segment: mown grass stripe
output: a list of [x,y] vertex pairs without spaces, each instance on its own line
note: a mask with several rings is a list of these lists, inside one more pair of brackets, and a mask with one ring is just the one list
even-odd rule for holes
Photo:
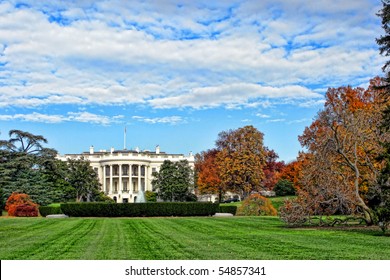
[[275,217],[245,217],[223,218],[197,217],[195,218],[77,218],[61,219],[31,218],[20,219],[4,218],[0,219],[0,259],[7,259],[390,259],[390,240],[388,236],[380,236],[380,230],[360,229],[288,229]]

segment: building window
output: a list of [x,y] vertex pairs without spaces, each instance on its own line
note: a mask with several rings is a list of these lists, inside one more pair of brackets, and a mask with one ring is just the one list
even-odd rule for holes
[[128,165],[123,165],[122,168],[122,174],[125,176],[129,175],[128,174]]
[[119,174],[119,169],[117,165],[115,166],[113,166],[113,174],[114,176],[118,176]]
[[138,166],[132,166],[132,175],[134,176],[138,176]]
[[123,184],[123,191],[126,192],[128,191],[127,186],[127,181],[124,181]]

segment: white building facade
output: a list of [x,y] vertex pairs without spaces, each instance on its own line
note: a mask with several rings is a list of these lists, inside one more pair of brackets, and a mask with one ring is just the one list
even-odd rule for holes
[[85,152],[81,154],[68,154],[58,157],[62,160],[83,158],[89,161],[92,167],[96,172],[101,183],[102,191],[117,202],[128,203],[137,202],[137,197],[140,192],[152,191],[152,186],[151,182],[153,178],[152,173],[159,170],[165,160],[169,160],[175,162],[183,160],[187,160],[192,168],[194,167],[194,156],[190,152],[188,156],[181,154],[169,154],[161,151],[158,145],[154,151],[140,151],[139,149],[131,150],[116,150],[112,148],[108,151],[102,150],[95,152],[93,146],[91,146],[89,152]]

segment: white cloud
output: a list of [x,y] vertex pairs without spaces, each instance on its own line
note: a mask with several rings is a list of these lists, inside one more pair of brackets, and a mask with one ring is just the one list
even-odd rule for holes
[[172,0],[147,2],[139,1],[78,1],[73,3],[60,1],[53,2],[27,1],[28,7],[17,8],[13,1],[0,3],[0,77],[2,81],[0,99],[0,107],[40,107],[63,104],[96,105],[142,104],[157,108],[190,107],[199,109],[222,106],[229,108],[256,107],[270,105],[268,99],[305,98],[308,104],[315,104],[319,98],[318,89],[355,83],[362,84],[378,72],[384,60],[379,57],[375,40],[380,32],[379,20],[373,12],[379,9],[380,4],[372,5],[369,0],[357,0],[347,4],[336,0],[319,0],[313,4],[303,0],[281,1],[240,1],[233,3],[222,1],[212,2],[208,1],[180,3]]
[[299,99],[308,99],[312,98],[317,99],[323,97],[321,95],[301,86],[289,86],[278,88],[258,85],[256,84],[235,83],[235,84],[227,84],[212,87],[194,88],[188,93],[175,96],[156,98],[149,101],[152,107],[159,108],[190,107],[199,109],[200,108],[210,108],[224,105],[228,107],[234,107],[237,105],[246,104],[250,104],[257,101],[262,98],[275,99],[282,99],[286,98]]
[[133,116],[132,119],[142,122],[143,122],[151,124],[168,124],[175,125],[187,122],[182,117],[178,116],[173,116],[157,117],[153,118],[140,116]]
[[269,118],[272,116],[266,115],[268,114],[257,113],[256,116],[260,118]]
[[99,115],[87,112],[70,112],[66,115],[51,115],[34,112],[33,113],[27,114],[2,115],[0,115],[0,120],[5,121],[11,121],[18,120],[27,122],[50,123],[76,122],[92,123],[102,125],[108,125],[112,123],[116,123],[124,117],[120,115],[111,117],[107,116]]
[[266,121],[268,123],[286,122],[286,119],[271,119]]
[[58,115],[48,115],[35,112],[34,113],[28,114],[24,114],[4,115],[0,115],[0,120],[6,121],[19,120],[28,122],[32,122],[53,123],[60,123],[64,121],[64,116]]

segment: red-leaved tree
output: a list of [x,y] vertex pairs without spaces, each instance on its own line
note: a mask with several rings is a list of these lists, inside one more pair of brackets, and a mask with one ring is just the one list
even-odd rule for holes
[[29,217],[34,217],[38,216],[38,205],[33,202],[27,194],[13,192],[7,200],[5,210],[8,211],[8,215],[10,216]]

